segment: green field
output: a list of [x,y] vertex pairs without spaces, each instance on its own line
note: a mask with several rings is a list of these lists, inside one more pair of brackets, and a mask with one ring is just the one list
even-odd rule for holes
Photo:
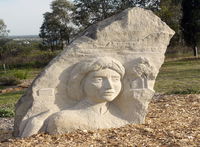
[[200,59],[196,59],[192,58],[194,59],[182,59],[174,61],[169,61],[165,62],[161,68],[157,78],[156,80],[155,87],[154,86],[155,91],[160,93],[175,94],[185,94],[200,93]]
[[[9,79],[13,84],[13,81],[17,80],[18,81],[23,80],[34,79],[36,76],[41,70],[40,68],[21,68],[17,69],[16,68],[12,69],[7,69],[6,71],[2,70],[4,69],[0,70],[0,82],[2,82],[2,78],[3,80],[6,76],[8,78],[7,82]],[[0,93],[0,117],[9,117],[14,115],[14,106],[19,98],[25,93],[25,90],[23,90],[21,91],[12,92],[6,93]],[[1,90],[12,87],[14,86],[8,85],[0,85],[0,90]]]
[[14,115],[14,107],[18,99],[23,95],[25,91],[16,91],[18,92],[13,92],[2,94],[0,94],[0,117],[10,117]]
[[[196,59],[192,58],[190,59],[183,59],[171,61],[166,61],[161,68],[157,78],[156,81],[155,86],[154,88],[157,93],[174,94],[193,94],[200,93],[200,59]],[[0,117],[5,116],[13,116],[14,105],[19,98],[23,95],[25,91],[20,91],[18,92],[12,92],[4,94],[0,94]],[[29,68],[31,69],[14,69],[10,70],[6,73],[3,71],[0,72],[0,76],[10,75],[13,76],[18,76],[23,78],[23,74],[26,74],[26,79],[33,79],[41,69],[33,68]],[[6,87],[0,87],[2,89]]]
[[39,68],[18,68],[20,69],[15,68],[13,69],[9,69],[5,71],[4,70],[0,70],[0,77],[9,76],[15,77],[21,80],[26,79],[32,79],[37,75],[40,70],[41,72],[41,69]]

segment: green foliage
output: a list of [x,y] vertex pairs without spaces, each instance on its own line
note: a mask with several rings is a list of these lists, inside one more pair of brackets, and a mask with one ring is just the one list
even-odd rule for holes
[[9,39],[0,39],[0,58],[1,62],[7,63],[8,60],[8,63],[10,59],[8,58],[10,57],[14,58],[20,55],[23,60],[25,58],[23,57],[22,56],[27,56],[27,54],[31,54],[32,51],[35,50],[39,49],[39,43],[41,42],[29,41],[17,41]]
[[168,48],[165,55],[166,55],[167,58],[175,58],[186,57],[184,58],[188,57],[192,57],[193,55],[191,51],[191,48],[190,48],[186,46],[178,45],[177,44],[173,46],[172,45],[169,47]]
[[0,85],[0,90],[7,88],[5,87],[7,86]]
[[12,92],[4,94],[0,94],[0,117],[13,117],[14,115],[14,106],[19,99],[24,93],[24,91],[19,91],[17,92]]
[[127,1],[123,0],[82,0],[75,0],[74,2],[75,7],[74,14],[74,22],[78,25],[83,28],[85,28],[96,22],[100,21],[113,15],[127,8],[138,6],[141,7],[148,9],[154,10],[158,9],[158,5],[160,1],[161,0],[131,0]]
[[0,38],[0,46],[4,46],[7,42],[11,41],[11,39],[5,38]]
[[72,24],[71,17],[73,6],[69,1],[63,0],[54,0],[51,5],[52,12],[46,12],[44,15],[44,21],[40,29],[40,33],[39,36],[43,39],[43,43],[42,46],[39,46],[43,49],[49,49],[52,51],[56,50],[57,49],[63,49],[65,44],[68,44],[72,35],[74,32],[74,28]]
[[15,77],[21,80],[26,79],[27,79],[28,73],[30,71],[26,70],[24,71],[19,71],[14,73],[14,77]]
[[9,31],[5,28],[7,27],[2,19],[0,19],[0,38],[4,37],[5,35],[6,37]]
[[[21,82],[20,80],[28,79],[32,78],[31,79],[35,77],[38,72],[42,70],[38,69],[29,68],[27,69],[8,69],[5,71],[2,69],[0,69],[0,85],[4,87],[7,86],[12,86],[20,84]],[[2,89],[1,87],[0,89]]]
[[48,64],[49,61],[57,55],[60,51],[48,52],[50,51],[44,51],[39,49],[39,45],[41,44],[41,41],[31,41],[27,40],[23,41],[19,41],[7,39],[2,40],[1,38],[0,40],[0,68],[3,68],[3,64],[5,64],[7,69],[12,68],[10,69],[17,68],[25,68],[23,67],[30,68],[39,68],[43,67]]
[[195,47],[197,47],[197,45],[200,45],[200,1],[198,0],[183,0],[182,4],[183,12],[182,22],[181,24],[183,29],[183,33],[186,44],[193,47],[194,51],[194,55],[196,56]]
[[5,108],[1,109],[0,107],[0,117],[13,117],[14,115],[14,111],[11,109]]
[[17,78],[13,76],[2,76],[4,77],[0,77],[0,85],[8,86],[12,86],[15,85],[20,84],[20,80]]
[[76,24],[84,28],[85,28],[96,22],[104,19],[116,13],[118,7],[119,1],[113,0],[95,0],[97,1],[91,0],[76,0],[74,1],[75,3],[74,20]]
[[[35,77],[38,72],[42,70],[38,68],[31,68],[26,66],[24,67],[20,66],[19,65],[17,70],[16,68],[17,66],[16,65],[12,65],[16,67],[13,69],[7,69],[6,72],[2,69],[0,67],[0,82],[1,80],[1,79],[8,78],[8,80],[10,79],[14,79],[14,80],[16,79],[17,81],[25,79],[30,79],[31,77],[31,79]],[[3,85],[2,83],[1,85]]]
[[153,10],[151,11],[155,11],[159,9],[160,0],[126,0],[128,1],[124,0],[119,0],[120,4],[119,2],[119,8],[122,10],[132,7],[136,7],[135,6],[143,8]]
[[167,23],[170,27],[171,28],[176,32],[171,41],[170,45],[172,45],[173,46],[182,44],[182,34],[181,30],[180,21],[182,16],[181,5],[181,0],[161,0],[160,4],[160,8],[156,13],[163,21]]
[[15,56],[21,54],[25,54],[29,52],[30,52],[29,47],[29,45],[22,43],[24,42],[14,41],[10,41],[4,45],[4,49],[6,53],[12,55],[10,56]]

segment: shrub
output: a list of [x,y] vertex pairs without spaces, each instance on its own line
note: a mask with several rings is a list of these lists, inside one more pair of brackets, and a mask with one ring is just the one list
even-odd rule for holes
[[0,77],[0,85],[9,86],[11,86],[15,85],[20,84],[20,80],[13,76],[8,76],[6,77]]
[[17,71],[14,73],[14,77],[21,80],[23,79],[27,79],[28,75],[28,70],[24,70],[26,71]]
[[14,111],[10,109],[6,108],[0,108],[0,117],[13,117],[14,115]]

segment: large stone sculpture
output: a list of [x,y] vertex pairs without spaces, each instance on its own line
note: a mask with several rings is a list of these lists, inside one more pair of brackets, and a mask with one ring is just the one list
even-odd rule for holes
[[154,93],[153,86],[160,67],[164,60],[164,54],[170,40],[174,33],[169,27],[150,11],[139,8],[128,9],[117,15],[107,19],[92,26],[86,30],[63,51],[60,55],[55,58],[35,80],[24,96],[18,102],[16,106],[16,111],[14,131],[14,135],[22,137],[30,136],[39,132],[44,132],[52,134],[57,133],[64,133],[78,129],[86,130],[93,129],[119,127],[131,123],[143,123],[147,112],[148,105]]

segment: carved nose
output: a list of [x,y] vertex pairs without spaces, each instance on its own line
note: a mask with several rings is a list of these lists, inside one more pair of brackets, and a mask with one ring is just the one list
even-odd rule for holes
[[112,81],[110,79],[106,79],[104,84],[106,85],[104,85],[106,89],[112,89],[113,88],[112,85]]

